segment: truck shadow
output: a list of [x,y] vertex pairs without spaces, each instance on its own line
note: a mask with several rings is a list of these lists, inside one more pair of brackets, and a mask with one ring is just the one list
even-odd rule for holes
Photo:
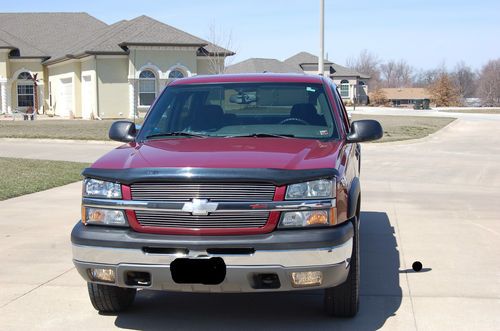
[[138,293],[134,306],[128,311],[117,315],[115,325],[119,328],[149,330],[191,330],[195,329],[210,330],[254,330],[258,329],[317,330],[330,329],[341,330],[345,329],[372,330],[381,328],[389,317],[394,315],[400,306],[403,294],[399,285],[399,254],[393,228],[385,212],[362,212],[361,219],[361,298],[360,311],[355,319],[334,319],[323,315],[323,292],[318,290],[292,293],[228,294],[204,294],[159,292],[143,290]]

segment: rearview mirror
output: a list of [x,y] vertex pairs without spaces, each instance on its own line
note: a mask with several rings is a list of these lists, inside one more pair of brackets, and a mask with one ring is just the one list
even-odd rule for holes
[[129,121],[116,121],[111,125],[109,132],[109,138],[116,141],[128,143],[134,141],[136,136],[137,131],[134,123]]
[[250,92],[251,93],[245,93],[235,94],[230,96],[229,100],[231,103],[240,104],[249,104],[255,102],[256,102],[256,95],[254,91],[254,93]]
[[383,137],[383,131],[382,127],[378,121],[372,120],[359,120],[351,123],[351,130],[347,137],[347,142],[352,143],[363,142],[377,140]]

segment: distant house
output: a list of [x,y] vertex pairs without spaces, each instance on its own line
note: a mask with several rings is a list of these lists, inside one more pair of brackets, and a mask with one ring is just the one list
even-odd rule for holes
[[213,66],[223,66],[224,58],[235,53],[146,16],[142,16],[129,20],[123,20],[109,25],[85,13],[0,13],[0,113],[11,113],[16,110],[22,111],[30,107],[36,107],[37,111],[64,117],[73,116],[83,118],[126,118],[148,110],[153,101],[169,81],[181,77],[212,73]]
[[427,89],[423,88],[382,88],[381,90],[384,94],[387,100],[395,107],[412,107],[416,104],[425,104],[429,105],[431,97],[430,93]]
[[[341,97],[345,101],[355,102],[364,104],[368,102],[368,87],[367,82],[370,78],[370,76],[360,73],[355,70],[345,67],[325,59],[324,61],[325,69],[324,75],[330,77],[335,82],[339,89]],[[301,52],[285,60],[284,63],[299,68],[308,74],[318,74],[318,56],[305,52]]]
[[[318,74],[318,57],[312,54],[305,52],[301,52],[283,61],[275,59],[259,58],[251,58],[228,67],[226,73],[259,73],[263,72],[286,73],[293,73]],[[367,81],[370,77],[353,70],[337,64],[325,59],[325,71],[324,75],[331,78],[337,85],[342,98],[346,101],[362,103],[367,103],[368,99],[368,88]]]
[[226,68],[225,73],[231,74],[244,73],[263,73],[267,72],[278,73],[305,73],[301,69],[283,62],[276,59],[262,58],[251,58],[238,63],[237,63]]

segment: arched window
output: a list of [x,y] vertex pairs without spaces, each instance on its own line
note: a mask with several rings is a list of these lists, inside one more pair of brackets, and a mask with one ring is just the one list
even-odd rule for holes
[[168,77],[170,79],[176,79],[185,77],[184,73],[182,71],[175,69],[176,70],[171,70]]
[[32,78],[31,74],[28,72],[22,72],[18,75],[17,79],[20,80],[31,80]]
[[340,93],[341,97],[349,97],[349,81],[347,80],[342,80],[340,84]]
[[151,70],[145,70],[140,73],[139,78],[139,106],[150,106],[156,98],[156,90],[157,92],[156,83],[156,76]]
[[31,74],[28,72],[21,72],[17,78],[17,107],[30,107],[34,106],[34,85]]

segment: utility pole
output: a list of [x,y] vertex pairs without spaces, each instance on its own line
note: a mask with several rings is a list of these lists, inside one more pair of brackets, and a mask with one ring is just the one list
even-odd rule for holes
[[318,68],[319,72],[319,75],[323,76],[324,74],[324,0],[320,0],[320,51]]

